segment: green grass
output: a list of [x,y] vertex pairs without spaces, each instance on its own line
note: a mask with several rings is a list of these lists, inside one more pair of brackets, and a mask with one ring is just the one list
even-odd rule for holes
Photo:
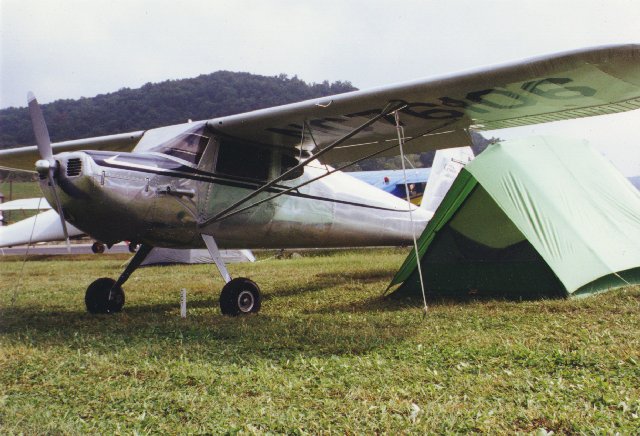
[[0,191],[5,197],[5,201],[9,201],[9,197],[11,192],[12,199],[33,198],[42,196],[41,190],[37,182],[14,182],[11,184],[8,182],[0,182]]
[[[534,432],[539,429],[561,433],[638,433],[640,426],[640,287],[631,287],[580,300],[499,301],[432,301],[426,318],[416,302],[383,300],[379,296],[405,255],[404,250],[370,250],[230,266],[233,276],[248,276],[261,285],[264,294],[263,309],[258,315],[233,319],[219,315],[217,296],[222,283],[210,265],[138,269],[126,285],[127,301],[124,312],[110,316],[86,315],[83,305],[84,288],[96,277],[117,277],[125,257],[97,257],[31,260],[24,265],[16,258],[0,260],[0,433],[266,433],[365,433],[484,432],[495,433]],[[184,286],[188,292],[189,314],[185,321],[179,317],[179,290]]]

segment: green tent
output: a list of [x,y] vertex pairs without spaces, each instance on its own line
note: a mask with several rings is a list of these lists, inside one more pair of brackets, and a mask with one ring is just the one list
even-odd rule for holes
[[[471,293],[512,296],[551,295],[577,296],[585,295],[628,284],[640,283],[640,194],[615,168],[590,146],[580,141],[546,137],[522,139],[493,144],[462,170],[418,241],[421,264],[426,291],[435,294],[466,294]],[[390,287],[402,283],[396,293],[421,293],[414,249],[391,282]]]

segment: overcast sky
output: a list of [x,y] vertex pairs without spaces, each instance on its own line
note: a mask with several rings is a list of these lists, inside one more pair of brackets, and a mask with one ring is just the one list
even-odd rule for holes
[[[89,97],[127,87],[135,88],[149,82],[191,77],[219,70],[244,71],[265,75],[290,74],[310,82],[348,80],[360,89],[565,50],[602,44],[640,42],[640,0],[525,1],[477,0],[294,1],[108,0],[0,0],[1,81],[0,107],[25,106],[27,90],[33,90],[43,103],[63,98]],[[636,125],[640,125],[640,110],[630,114],[607,117],[597,121],[570,122],[549,131],[586,137],[596,144],[607,143],[610,155],[626,174],[640,174],[640,147]],[[546,133],[545,128],[535,127],[535,133]]]

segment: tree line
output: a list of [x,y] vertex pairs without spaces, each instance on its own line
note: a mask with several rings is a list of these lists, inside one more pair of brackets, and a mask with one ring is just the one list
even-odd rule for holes
[[[41,106],[52,138],[53,142],[147,129],[185,122],[189,119],[200,120],[233,114],[356,90],[349,81],[307,83],[296,76],[290,77],[284,74],[270,77],[241,72],[219,71],[189,79],[169,80],[159,83],[148,83],[137,89],[123,88],[115,92],[88,98],[58,100]],[[30,118],[26,107],[19,108],[11,107],[0,111],[0,148],[35,144]]]
[[[208,119],[330,95],[358,90],[348,81],[307,83],[296,76],[290,77],[285,74],[274,76],[264,76],[241,72],[220,71],[188,79],[170,80],[159,83],[148,83],[137,89],[124,88],[112,93],[103,94],[88,98],[58,100],[41,106],[52,138],[53,142],[148,129],[168,125],[183,123],[189,119],[196,120]],[[0,109],[0,149],[34,144],[35,140],[27,107]],[[401,168],[400,157],[381,157],[366,160],[350,167],[345,171],[353,171]],[[409,166],[430,167],[433,160],[434,152],[408,155]],[[492,141],[474,133],[473,137],[476,154]]]

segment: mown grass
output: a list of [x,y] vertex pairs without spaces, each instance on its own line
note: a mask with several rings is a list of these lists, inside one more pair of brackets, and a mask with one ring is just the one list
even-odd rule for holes
[[[367,250],[285,260],[268,259],[256,264],[237,264],[230,267],[232,275],[252,277],[264,291],[263,310],[257,315],[236,319],[220,316],[216,299],[222,283],[211,266],[179,266],[138,270],[126,285],[127,303],[124,312],[111,316],[89,316],[83,309],[84,288],[96,277],[117,276],[126,257],[98,257],[32,260],[23,265],[18,259],[0,260],[0,433],[226,433],[318,433],[323,431],[346,433],[488,432],[493,433],[534,432],[539,429],[561,433],[637,433],[640,428],[640,287],[632,287],[581,300],[499,301],[432,301],[425,318],[417,301],[388,301],[379,296],[405,255],[404,250]],[[188,319],[179,318],[179,290],[187,287],[189,307]]]
[[9,201],[9,197],[11,192],[12,199],[31,198],[37,197],[41,197],[42,193],[39,186],[37,182],[14,182],[11,184],[8,182],[0,182],[0,191],[5,197],[5,201]]

